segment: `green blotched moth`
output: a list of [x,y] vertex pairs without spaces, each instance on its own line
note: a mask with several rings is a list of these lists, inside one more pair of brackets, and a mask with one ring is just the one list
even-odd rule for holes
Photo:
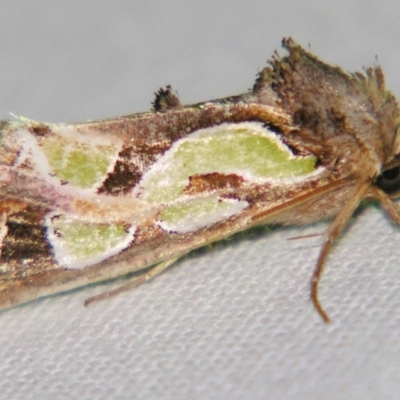
[[277,53],[258,76],[252,90],[241,95],[184,106],[170,86],[158,91],[151,111],[118,118],[77,124],[47,124],[25,119],[1,121],[0,170],[1,200],[0,217],[0,308],[4,309],[37,298],[146,269],[143,273],[116,290],[91,298],[89,302],[123,291],[153,277],[190,251],[238,232],[262,224],[304,224],[327,218],[332,221],[323,238],[323,243],[311,282],[311,299],[324,321],[330,320],[318,301],[318,284],[324,262],[332,243],[362,200],[368,198],[379,201],[395,222],[400,224],[400,207],[391,200],[400,194],[400,162],[399,109],[395,98],[385,89],[383,73],[379,67],[366,69],[364,73],[347,73],[322,62],[288,38],[282,41],[289,54],[281,58]]

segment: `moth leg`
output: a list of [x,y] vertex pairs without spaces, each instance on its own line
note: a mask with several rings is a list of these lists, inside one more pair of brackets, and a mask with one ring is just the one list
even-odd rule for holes
[[379,201],[394,223],[395,222],[396,224],[400,224],[400,208],[399,204],[393,201],[386,193],[379,189],[375,187],[371,187],[369,191],[369,197],[371,197]]
[[117,288],[104,293],[99,294],[89,298],[84,302],[84,306],[87,306],[92,303],[97,301],[104,300],[119,294],[127,291],[151,279],[160,274],[171,265],[177,261],[180,258],[178,257],[160,263],[146,273],[134,277],[123,285]]
[[310,297],[315,308],[326,324],[330,322],[330,318],[321,306],[318,295],[318,285],[322,274],[324,262],[336,237],[340,234],[349,219],[361,201],[365,196],[365,194],[368,189],[369,183],[367,183],[359,186],[356,190],[350,202],[347,203],[333,221],[325,233],[325,237],[311,280],[311,290]]

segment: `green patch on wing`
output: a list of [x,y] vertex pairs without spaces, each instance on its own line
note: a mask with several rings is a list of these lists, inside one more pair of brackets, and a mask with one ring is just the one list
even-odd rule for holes
[[240,124],[224,124],[217,127],[201,130],[178,142],[155,164],[155,168],[148,173],[144,180],[142,195],[145,200],[156,203],[160,202],[173,201],[182,195],[191,175],[211,173],[234,174],[252,179],[272,179],[278,181],[287,178],[303,177],[315,171],[316,156],[295,156],[280,140],[278,136],[257,123],[242,123]]
[[212,198],[208,198],[206,199],[198,199],[182,204],[168,207],[160,213],[160,218],[164,221],[168,223],[187,220],[189,218],[202,213],[209,213],[220,212],[225,210],[229,207],[225,202],[221,201],[216,201]]
[[77,258],[84,258],[89,257],[103,253],[114,247],[125,237],[126,233],[123,225],[119,225],[115,224],[111,225],[101,225],[87,224],[80,222],[75,222],[58,225],[58,230],[61,234],[63,240],[67,245],[70,254]]
[[51,168],[52,172],[61,180],[82,188],[90,188],[102,179],[106,175],[110,165],[113,161],[114,152],[113,149],[107,146],[91,146],[81,143],[66,142],[55,138],[44,139],[42,148]]
[[222,220],[238,213],[248,206],[247,201],[241,201],[233,199],[219,199],[216,197],[209,197],[207,198],[200,198],[190,199],[185,203],[168,207],[160,213],[160,226],[167,231],[174,231],[184,233],[194,231]]
[[52,246],[57,262],[62,266],[69,268],[80,268],[97,263],[124,250],[134,239],[134,228],[127,229],[127,226],[123,224],[96,224],[83,222],[66,214],[48,218],[48,239]]

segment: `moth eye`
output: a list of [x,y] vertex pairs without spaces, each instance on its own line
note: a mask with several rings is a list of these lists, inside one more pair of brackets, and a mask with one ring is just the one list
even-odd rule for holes
[[376,181],[376,185],[384,191],[389,194],[394,193],[400,190],[400,165],[382,172],[378,177]]

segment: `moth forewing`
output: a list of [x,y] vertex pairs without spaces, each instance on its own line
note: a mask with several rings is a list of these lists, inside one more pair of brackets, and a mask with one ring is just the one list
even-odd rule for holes
[[382,71],[378,68],[366,70],[366,74],[350,74],[322,62],[289,39],[282,41],[289,54],[282,58],[276,54],[259,75],[252,90],[244,94],[184,107],[170,86],[157,92],[152,111],[118,118],[73,125],[40,123],[25,119],[1,123],[0,152],[1,240],[0,307],[5,308],[43,296],[106,280],[154,266],[120,288],[87,301],[104,298],[132,287],[159,274],[177,259],[192,250],[259,224],[304,224],[328,218],[333,221],[324,236],[322,248],[311,283],[311,296],[315,307],[326,322],[329,318],[319,303],[317,289],[324,261],[333,241],[363,198],[372,197],[380,201],[395,221],[399,222],[399,207],[390,199],[400,186],[390,173],[399,152],[397,148],[398,107],[396,101],[385,89]]

